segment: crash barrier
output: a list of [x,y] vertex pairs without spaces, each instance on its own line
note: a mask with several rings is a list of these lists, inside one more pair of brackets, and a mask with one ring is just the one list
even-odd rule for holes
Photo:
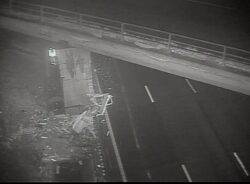
[[113,101],[112,100],[112,96],[108,94],[100,94],[102,95],[97,94],[95,95],[94,96],[95,100],[99,108],[98,111],[97,116],[104,115],[107,106],[112,105]]
[[70,11],[47,6],[36,4],[25,3],[25,2],[14,0],[2,0],[0,3],[1,8],[7,10],[1,12],[6,12],[10,15],[14,12],[18,12],[29,15],[30,17],[34,18],[34,17],[42,23],[50,22],[52,20],[56,20],[61,21],[67,23],[74,23],[80,25],[111,31],[112,32],[121,34],[123,36],[131,36],[147,41],[163,44],[167,49],[169,54],[178,48],[184,50],[189,51],[193,53],[200,53],[217,58],[223,62],[226,60],[237,62],[249,65],[250,63],[250,52],[245,50],[231,47],[224,45],[202,40],[181,35],[164,31],[159,30],[137,25],[122,22],[108,19],[85,14],[81,13],[77,13]]
[[93,107],[87,110],[86,110],[78,116],[77,117],[73,122],[73,130],[78,133],[79,133],[86,127],[92,125],[93,117],[95,116],[99,116],[104,115],[107,106],[112,105],[113,101],[112,100],[112,96],[106,93],[107,94],[101,94],[89,95],[94,107],[93,109]]

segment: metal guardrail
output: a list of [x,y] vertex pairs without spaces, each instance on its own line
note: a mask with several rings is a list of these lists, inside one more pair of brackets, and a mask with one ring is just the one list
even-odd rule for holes
[[226,46],[224,45],[202,40],[164,31],[154,29],[142,26],[112,20],[108,19],[70,11],[42,5],[34,4],[27,3],[15,0],[2,0],[1,2],[3,7],[11,12],[18,12],[27,14],[35,16],[40,22],[44,23],[50,20],[59,20],[61,21],[79,24],[91,27],[96,27],[107,30],[124,35],[128,35],[140,38],[140,39],[159,43],[167,46],[169,52],[171,53],[172,49],[180,48],[189,51],[203,54],[221,59],[222,63],[225,60],[230,60],[246,64],[250,64],[250,52],[245,50],[240,49]]

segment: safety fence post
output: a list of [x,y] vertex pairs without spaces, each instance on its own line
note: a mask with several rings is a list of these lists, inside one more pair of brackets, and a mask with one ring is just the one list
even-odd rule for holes
[[44,14],[43,10],[43,6],[40,6],[40,21],[43,22],[44,18],[43,19]]
[[123,42],[124,38],[124,33],[125,23],[121,23],[120,29],[122,30],[120,30],[121,34],[121,39]]
[[9,5],[8,3],[9,9],[9,13],[13,12],[12,11],[12,0],[9,0]]
[[125,27],[124,23],[121,23],[121,34],[125,33],[124,32],[124,27]]
[[79,14],[78,17],[78,23],[81,24],[82,22],[82,14]]
[[226,55],[226,46],[223,46],[223,52],[222,59],[223,63],[224,63]]
[[168,46],[168,50],[171,54],[171,47],[172,35],[173,34],[169,33],[169,37]]

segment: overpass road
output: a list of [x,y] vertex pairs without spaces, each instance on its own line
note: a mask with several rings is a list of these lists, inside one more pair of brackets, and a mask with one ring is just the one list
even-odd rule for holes
[[[250,150],[249,146],[250,136],[249,114],[250,100],[249,96],[241,94],[217,87],[165,73],[109,57],[97,54],[92,54],[92,62],[97,74],[102,91],[110,93],[113,97],[113,105],[107,109],[121,158],[128,181],[245,181],[249,181],[250,159],[249,161]],[[104,149],[111,149],[110,144]]]

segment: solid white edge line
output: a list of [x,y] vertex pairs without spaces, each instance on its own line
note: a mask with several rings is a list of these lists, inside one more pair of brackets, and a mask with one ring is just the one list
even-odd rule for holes
[[192,180],[184,164],[181,165],[181,166],[185,174],[188,181],[188,182],[192,182]]
[[[126,92],[125,87],[121,82],[121,87],[122,95],[126,106],[127,112],[128,110],[129,121],[130,127],[131,125],[133,135],[135,140],[136,148],[139,149],[140,149],[140,147],[139,140],[138,140],[136,131],[135,127],[133,123],[133,119],[131,110],[129,104],[129,102],[126,96]],[[122,77],[120,73],[119,74],[119,69],[117,64],[115,65],[116,69],[116,70],[120,80],[122,79]]]
[[249,174],[246,168],[240,158],[235,151],[233,154],[235,157],[237,161],[241,167],[246,176],[249,176]]
[[136,130],[132,122],[132,115],[131,110],[129,106],[129,103],[125,95],[125,88],[123,84],[122,86],[122,91],[125,104],[128,111],[129,119],[130,124],[131,124],[133,136],[134,136],[135,142],[137,149],[141,149],[140,148],[139,139],[138,141]]
[[[122,179],[123,182],[127,182],[127,179],[124,169],[121,159],[117,145],[114,135],[112,127],[110,121],[107,111],[106,109],[105,111],[105,116],[107,123],[110,134],[111,140],[114,150],[118,164],[118,165]],[[101,93],[102,93],[99,83],[99,80],[97,75],[95,74],[96,76],[98,88]]]
[[197,92],[188,79],[185,79],[187,83],[194,93],[198,93]]
[[147,85],[144,86],[149,97],[152,103],[155,102],[153,98]]
[[118,164],[122,178],[123,182],[127,182],[127,180],[123,165],[121,159],[117,145],[113,132],[109,117],[107,113],[108,112],[105,112],[105,116],[107,121],[108,128],[110,132],[110,135],[112,142],[114,148],[115,154],[116,155]]

